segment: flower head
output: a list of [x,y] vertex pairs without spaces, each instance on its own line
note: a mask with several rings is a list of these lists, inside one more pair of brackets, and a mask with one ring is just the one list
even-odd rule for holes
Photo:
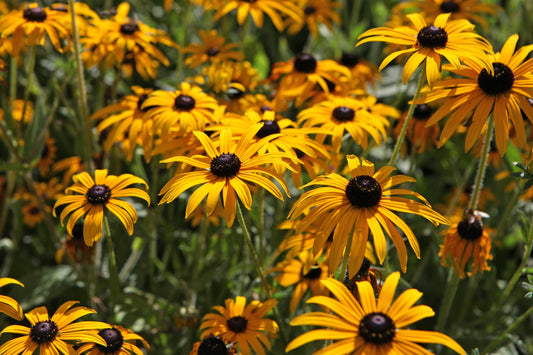
[[219,337],[226,342],[236,342],[240,349],[241,355],[251,355],[251,348],[258,354],[265,354],[263,347],[271,348],[270,342],[267,335],[272,335],[278,332],[279,328],[276,322],[263,317],[276,305],[277,301],[273,299],[268,300],[263,303],[259,301],[255,300],[246,305],[246,297],[238,296],[234,299],[227,299],[225,302],[225,307],[221,306],[212,307],[221,314],[211,313],[204,316],[200,329],[203,329],[202,338],[212,334]]
[[435,343],[444,345],[460,354],[466,354],[463,348],[456,342],[446,335],[438,332],[407,329],[402,329],[417,321],[434,315],[434,311],[430,307],[423,305],[413,306],[423,294],[417,290],[413,289],[406,290],[393,302],[394,295],[400,278],[400,272],[393,272],[385,281],[377,299],[369,281],[357,282],[358,293],[361,300],[356,299],[346,287],[340,282],[331,278],[321,281],[337,299],[321,296],[310,298],[307,303],[314,303],[327,308],[332,312],[312,312],[298,316],[289,323],[293,326],[300,325],[312,325],[321,326],[328,329],[320,329],[312,330],[297,337],[288,344],[286,351],[288,352],[307,343],[317,340],[337,340],[313,354],[370,354],[374,355],[401,354],[425,354],[430,353],[416,343]]
[[439,76],[441,67],[441,55],[457,68],[460,68],[460,60],[467,57],[479,57],[491,49],[490,44],[473,30],[475,26],[466,20],[448,21],[450,13],[438,15],[433,24],[427,24],[424,18],[420,13],[406,15],[412,23],[411,27],[401,26],[397,28],[391,28],[383,27],[371,29],[360,35],[357,45],[374,41],[381,41],[410,47],[406,49],[396,51],[386,57],[380,65],[380,70],[400,55],[411,54],[404,66],[402,80],[405,84],[420,64],[425,61],[426,75],[428,84],[431,88]]
[[515,34],[509,37],[499,53],[487,55],[484,62],[468,58],[464,58],[465,65],[451,71],[463,78],[446,79],[436,83],[432,90],[423,92],[421,98],[414,101],[416,103],[427,103],[444,100],[444,104],[433,114],[427,123],[429,127],[447,116],[447,120],[440,137],[439,146],[443,145],[460,126],[468,126],[464,149],[469,150],[480,136],[490,114],[494,116],[496,144],[499,152],[503,155],[507,149],[510,123],[514,126],[518,142],[521,146],[527,146],[526,131],[522,113],[533,123],[533,108],[527,99],[533,99],[533,90],[530,84],[533,79],[533,59],[522,62],[533,49],[533,45],[525,46],[514,52],[519,36]]
[[142,353],[141,349],[135,344],[137,340],[141,341],[144,347],[148,350],[150,349],[149,344],[140,336],[128,329],[117,325],[111,327],[103,328],[94,333],[98,335],[105,340],[105,345],[93,342],[82,345],[78,350],[79,355],[87,351],[87,355],[109,355],[107,354],[118,355],[143,354]]
[[211,334],[205,337],[204,337],[202,341],[194,343],[192,350],[189,355],[229,355],[236,354],[236,350],[233,343],[228,344],[219,337]]
[[209,31],[209,33],[204,30],[200,30],[199,34],[203,44],[192,43],[181,49],[181,52],[186,53],[191,53],[192,55],[187,58],[184,63],[190,67],[194,68],[209,61],[222,61],[230,59],[237,61],[242,60],[244,56],[243,53],[234,50],[237,45],[236,43],[231,43],[225,44],[225,38],[218,36],[216,30]]
[[[436,225],[440,223],[449,224],[445,218],[433,210],[425,198],[413,191],[393,187],[406,182],[413,182],[414,179],[403,175],[389,176],[395,168],[386,166],[375,172],[373,163],[352,155],[347,155],[348,165],[351,176],[349,180],[335,173],[320,176],[303,187],[320,186],[304,193],[294,205],[288,216],[294,220],[305,214],[298,227],[300,231],[316,221],[321,222],[321,228],[316,237],[312,250],[317,255],[332,233],[333,238],[329,261],[330,270],[335,269],[340,262],[349,234],[353,234],[353,243],[350,251],[349,266],[350,278],[354,276],[361,266],[365,255],[366,245],[370,232],[373,237],[375,252],[381,264],[386,256],[387,245],[385,234],[390,237],[397,249],[402,270],[405,271],[407,266],[407,253],[403,239],[396,227],[405,234],[416,255],[420,258],[420,250],[417,239],[408,225],[392,211],[421,215]],[[411,196],[422,201],[422,203],[406,197]]]
[[118,217],[126,229],[129,235],[133,235],[133,226],[137,219],[136,209],[129,203],[120,199],[127,197],[138,197],[150,203],[150,199],[148,193],[138,188],[128,187],[134,184],[141,184],[147,187],[146,181],[130,174],[123,174],[119,176],[109,175],[107,169],[96,170],[94,179],[86,172],[81,173],[73,176],[74,185],[66,189],[66,196],[59,198],[55,204],[53,212],[55,217],[56,210],[59,206],[66,205],[61,212],[60,218],[62,225],[66,217],[70,214],[67,225],[67,230],[70,236],[76,221],[85,215],[83,235],[86,245],[91,246],[102,237],[102,226],[105,208]]
[[38,307],[25,314],[26,319],[30,322],[30,327],[19,325],[11,325],[3,329],[0,334],[7,333],[21,334],[22,335],[6,342],[0,348],[0,355],[25,354],[32,354],[38,349],[41,354],[61,354],[68,355],[77,353],[69,342],[83,343],[88,342],[93,342],[100,345],[105,346],[106,342],[98,335],[90,331],[109,327],[106,323],[91,321],[75,322],[73,321],[88,314],[97,313],[93,310],[85,307],[77,307],[71,308],[78,302],[74,301],[69,301],[60,306],[50,319],[46,307]]

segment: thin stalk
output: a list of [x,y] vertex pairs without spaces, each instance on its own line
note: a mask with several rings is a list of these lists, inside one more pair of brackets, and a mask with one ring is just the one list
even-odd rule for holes
[[[35,45],[32,46],[30,46],[29,59],[27,76],[26,85],[24,93],[24,98],[23,96],[24,101],[21,119],[23,123],[26,112],[33,79],[36,59],[36,52],[37,50]],[[19,139],[21,136],[20,129],[17,129],[18,137]],[[16,126],[19,127],[21,126]]]
[[84,160],[86,165],[91,173],[94,171],[94,163],[92,159],[93,154],[92,143],[92,130],[91,123],[89,119],[87,100],[87,96],[85,84],[83,64],[81,56],[81,52],[79,34],[74,3],[74,0],[68,0],[69,10],[71,14],[72,32],[73,46],[77,72],[77,77],[79,96],[80,115],[83,122],[84,142],[85,146],[84,153]]
[[484,354],[489,354],[493,350],[499,346],[502,342],[506,340],[511,332],[517,327],[533,313],[533,306],[532,306],[514,322],[496,339],[491,342],[481,353]]
[[425,82],[426,72],[425,67],[423,64],[421,68],[422,68],[419,79],[413,99],[413,104],[412,102],[410,106],[405,120],[395,146],[391,157],[388,163],[388,166],[393,166],[398,156],[402,146],[404,139],[406,135],[409,124],[413,116],[416,105],[414,102],[420,95],[421,90]]
[[[250,234],[249,230],[245,221],[243,213],[239,202],[237,200],[236,207],[236,211],[238,220],[241,227],[246,244],[249,250],[257,272],[261,281],[263,289],[268,299],[273,299],[272,292],[264,274],[263,268],[259,261],[259,258],[255,250]],[[284,332],[282,326],[282,320],[277,309],[277,305],[273,309],[274,316],[278,323],[282,340],[285,346],[287,344]]]
[[264,203],[265,191],[264,189],[260,189],[257,196],[259,216],[258,217],[258,221],[259,243],[259,260],[261,265],[264,265]]
[[10,65],[9,91],[8,112],[7,114],[4,112],[5,119],[10,129],[14,129],[15,125],[12,115],[14,110],[14,106],[17,96],[17,85],[18,67],[16,58],[13,56],[11,56]]
[[124,264],[120,272],[118,277],[120,282],[123,283],[125,282],[133,269],[137,264],[145,248],[147,243],[145,238],[143,238],[138,248],[134,249]]
[[350,233],[346,244],[345,250],[340,269],[340,273],[338,276],[338,280],[342,282],[344,280],[348,267],[349,256],[353,240],[353,233]]
[[117,269],[116,258],[113,244],[109,226],[106,215],[103,220],[105,231],[105,237],[107,241],[109,256],[109,274],[111,297],[111,304],[110,306],[111,318],[114,319],[114,308],[117,303],[118,299],[120,295],[120,284]]
[[474,189],[472,193],[469,205],[469,209],[475,210],[477,207],[485,173],[487,165],[489,148],[490,148],[490,143],[494,127],[494,119],[492,113],[488,119],[486,133],[483,144],[482,151],[479,162],[476,174],[474,185]]
[[446,325],[447,320],[458,288],[460,278],[454,271],[452,268],[449,271],[448,279],[444,295],[441,303],[437,324],[436,331],[443,332]]

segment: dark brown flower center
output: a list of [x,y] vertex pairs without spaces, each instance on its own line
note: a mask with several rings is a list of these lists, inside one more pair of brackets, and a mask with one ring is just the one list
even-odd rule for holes
[[460,10],[460,5],[455,2],[456,1],[451,0],[449,1],[445,1],[441,3],[440,7],[440,11],[443,13],[452,13],[459,12]]
[[342,122],[348,122],[353,120],[355,116],[355,112],[352,108],[345,106],[339,106],[334,109],[332,113],[332,117],[337,121]]
[[189,111],[195,108],[195,103],[196,103],[194,98],[190,96],[186,95],[183,95],[179,94],[175,99],[175,107],[180,110],[185,111]]
[[98,333],[106,342],[108,346],[103,346],[99,344],[96,344],[99,350],[107,354],[110,353],[114,353],[119,350],[120,350],[122,346],[124,341],[123,337],[121,333],[118,329],[114,328],[110,328],[106,329],[101,329]]
[[228,329],[235,333],[240,333],[244,332],[247,328],[247,323],[248,323],[247,319],[241,316],[235,316],[227,320],[227,323]]
[[56,325],[53,321],[46,321],[42,322],[39,322],[31,327],[30,334],[30,339],[36,343],[40,344],[53,341],[58,333],[58,329]]
[[304,8],[304,14],[306,15],[310,15],[315,13],[316,12],[316,8],[312,6],[309,5]]
[[210,47],[206,52],[207,55],[211,57],[216,56],[220,51],[218,47],[214,46],[215,47]]
[[478,86],[486,93],[492,95],[496,95],[501,94],[506,92],[512,88],[514,83],[514,74],[512,70],[506,65],[500,62],[492,63],[493,67],[493,74],[490,74],[486,69],[482,69],[478,76]]
[[200,355],[228,355],[229,353],[225,344],[219,337],[214,336],[210,336],[204,338],[199,346],[197,354]]
[[303,277],[306,279],[313,280],[319,279],[321,275],[322,271],[320,267],[318,265],[314,265]]
[[36,206],[32,207],[29,211],[29,214],[35,216],[39,215],[40,213],[40,209],[37,207]]
[[111,196],[111,191],[109,187],[105,185],[95,185],[89,189],[85,195],[89,203],[94,204],[103,204],[107,202]]
[[392,319],[387,315],[380,312],[376,312],[374,313],[370,313],[364,316],[361,321],[359,327],[359,333],[366,343],[381,344],[391,342],[395,335],[395,325]]
[[441,48],[445,47],[447,42],[448,38],[446,31],[442,28],[431,25],[425,27],[420,30],[417,36],[418,43],[423,47],[428,48]]
[[421,105],[416,105],[413,113],[413,117],[418,120],[426,120],[430,118],[433,112],[432,108],[429,105],[425,104],[419,104]]
[[345,66],[351,68],[358,64],[359,63],[361,59],[360,56],[357,55],[352,53],[343,53],[340,60],[340,63]]
[[476,240],[482,236],[483,232],[483,227],[481,221],[475,220],[471,223],[468,219],[464,219],[458,223],[457,227],[457,231],[460,237],[464,239],[472,241]]
[[297,55],[294,61],[294,69],[298,72],[305,73],[307,74],[314,73],[317,65],[317,61],[316,60],[312,55],[303,53],[305,54],[301,54]]
[[23,11],[23,16],[27,21],[36,22],[43,22],[46,20],[47,16],[45,10],[39,7],[34,7],[32,8],[28,8]]
[[142,106],[144,102],[148,97],[148,95],[144,94],[142,94],[138,99],[137,105],[137,109],[143,112],[147,112],[151,107],[148,107],[142,108]]
[[239,158],[233,153],[224,153],[212,159],[210,165],[210,169],[213,174],[219,177],[229,177],[237,175],[239,171],[241,166],[241,162]]
[[345,192],[348,199],[353,206],[360,208],[364,208],[376,206],[381,199],[382,191],[380,184],[372,176],[364,175],[360,175],[351,179],[347,185]]
[[281,132],[280,128],[278,124],[275,120],[265,120],[264,122],[263,120],[263,125],[260,129],[256,134],[256,137],[261,138],[263,138],[273,134],[278,134]]
[[120,26],[120,33],[124,35],[131,35],[140,30],[140,29],[137,23],[127,23]]
[[357,276],[361,278],[365,277],[369,274],[369,270],[371,265],[370,260],[365,257],[364,256],[362,264],[359,270],[356,275]]

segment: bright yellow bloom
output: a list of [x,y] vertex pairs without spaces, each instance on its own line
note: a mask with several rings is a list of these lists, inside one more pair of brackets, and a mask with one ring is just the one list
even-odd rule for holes
[[211,334],[220,337],[223,341],[232,342],[236,342],[240,349],[241,355],[251,355],[251,348],[257,355],[265,355],[264,347],[271,348],[270,342],[267,336],[273,335],[279,331],[279,327],[275,321],[263,318],[270,310],[276,306],[277,301],[273,299],[268,300],[263,303],[259,301],[255,300],[246,305],[246,297],[238,296],[234,299],[227,299],[225,302],[225,307],[221,306],[212,307],[221,314],[211,313],[204,316],[200,329],[204,329],[201,336],[203,338]]
[[[365,254],[367,240],[372,233],[375,251],[380,263],[384,261],[387,249],[386,234],[391,238],[399,254],[401,268],[405,273],[407,265],[407,253],[403,238],[397,229],[398,228],[404,233],[418,258],[420,258],[420,250],[418,242],[411,228],[399,217],[393,211],[415,214],[424,217],[436,225],[440,223],[448,224],[447,219],[434,211],[423,196],[407,189],[392,187],[407,182],[413,182],[414,179],[403,175],[389,176],[395,169],[386,165],[374,173],[374,164],[353,155],[347,155],[348,165],[351,176],[350,180],[334,173],[323,175],[302,187],[319,186],[303,194],[295,203],[289,215],[292,221],[304,215],[298,230],[302,230],[316,221],[322,224],[314,242],[313,251],[315,255],[321,250],[329,237],[333,233],[332,249],[329,256],[329,270],[336,269],[342,258],[349,234],[353,234],[353,242],[351,247],[349,261],[349,277],[353,277],[361,267]],[[403,196],[413,196],[421,202]]]
[[438,332],[420,330],[402,329],[417,321],[435,315],[434,311],[430,307],[423,305],[413,306],[423,294],[415,289],[409,289],[405,291],[393,302],[394,296],[400,277],[400,272],[393,272],[385,281],[377,300],[374,291],[369,281],[357,282],[358,293],[361,300],[356,299],[342,283],[333,279],[328,279],[321,281],[336,298],[321,296],[311,298],[306,302],[320,305],[332,312],[312,312],[298,316],[289,323],[293,326],[302,325],[313,325],[325,328],[312,330],[299,336],[290,342],[286,348],[287,352],[313,341],[320,340],[335,340],[324,348],[313,353],[313,355],[329,355],[352,354],[378,355],[401,354],[428,354],[430,352],[416,343],[434,343],[446,346],[457,353],[466,355],[465,350],[456,342],[446,335]]
[[337,10],[342,6],[334,0],[297,0],[296,2],[303,12],[303,20],[296,21],[291,18],[288,19],[289,23],[287,32],[290,34],[295,34],[301,30],[306,24],[310,33],[315,37],[319,37],[319,31],[318,29],[319,25],[324,25],[331,31],[333,31],[333,27],[332,23],[337,23],[338,25],[341,21],[339,14]]
[[433,24],[428,25],[421,14],[412,14],[406,15],[412,23],[411,27],[402,26],[397,28],[391,28],[383,27],[371,29],[360,35],[357,45],[369,42],[380,41],[410,47],[406,49],[396,51],[385,58],[378,69],[381,70],[398,56],[407,54],[411,55],[404,66],[402,80],[404,85],[424,60],[428,85],[432,87],[435,81],[439,78],[441,67],[441,56],[445,57],[455,68],[459,68],[461,59],[481,56],[486,52],[491,50],[490,44],[482,37],[474,32],[474,25],[465,20],[448,21],[450,13],[438,15]]
[[104,215],[104,207],[117,216],[126,229],[129,235],[133,235],[133,226],[137,219],[137,212],[130,203],[119,199],[129,197],[137,197],[145,200],[149,205],[150,201],[148,193],[138,188],[128,187],[134,184],[139,184],[149,187],[144,180],[130,174],[123,174],[119,176],[109,175],[107,169],[96,170],[94,179],[86,172],[81,173],[73,176],[74,185],[66,189],[66,196],[59,198],[55,204],[53,212],[55,217],[56,210],[59,206],[66,205],[61,212],[60,219],[63,226],[65,218],[69,215],[67,226],[67,230],[70,236],[75,223],[85,214],[83,234],[85,242],[90,247],[102,237],[102,226]]
[[[5,314],[12,318],[19,320],[19,321],[23,319],[23,311],[21,307],[17,301],[10,297],[2,295],[0,295],[0,312]],[[22,283],[15,279],[11,278],[0,278],[0,288],[6,285],[11,284],[16,284],[25,287]]]
[[60,306],[50,319],[46,307],[38,307],[24,315],[30,323],[30,327],[19,325],[12,325],[4,328],[0,334],[7,333],[22,334],[22,335],[6,342],[0,347],[0,355],[27,354],[33,354],[38,348],[41,355],[68,355],[77,354],[70,342],[77,344],[88,342],[93,342],[105,346],[106,342],[99,336],[90,330],[106,328],[109,326],[105,323],[92,321],[74,322],[73,321],[88,314],[97,313],[93,310],[85,307],[71,307],[77,303],[77,301],[69,301]]
[[181,52],[186,53],[191,53],[192,55],[187,58],[184,63],[191,68],[194,68],[209,61],[214,61],[218,60],[223,61],[229,59],[239,61],[244,58],[244,54],[233,49],[239,45],[235,43],[231,43],[225,44],[225,37],[219,37],[216,30],[212,30],[208,33],[204,30],[200,30],[199,33],[203,44],[192,43],[181,49]]

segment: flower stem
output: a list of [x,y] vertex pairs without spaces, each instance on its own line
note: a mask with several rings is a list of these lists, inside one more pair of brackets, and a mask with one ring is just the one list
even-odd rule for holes
[[489,149],[494,127],[494,119],[492,113],[488,119],[486,132],[483,144],[482,151],[479,162],[477,170],[474,184],[474,188],[470,199],[469,208],[473,210],[477,208],[478,203],[480,194],[487,165]]
[[454,271],[452,268],[449,271],[448,280],[443,298],[441,304],[438,318],[437,323],[436,330],[443,333],[453,302],[454,298],[458,288],[460,278]]
[[107,218],[108,217],[104,216],[103,220],[105,231],[105,237],[107,241],[109,256],[109,274],[111,297],[111,304],[110,306],[111,318],[114,318],[114,307],[117,303],[120,293],[120,287],[118,274],[117,269],[116,258],[113,244]]
[[347,241],[344,254],[341,265],[340,272],[337,279],[341,282],[343,282],[347,271],[348,270],[348,266],[349,256],[353,240],[353,233],[350,233]]
[[491,342],[481,353],[484,354],[489,354],[492,350],[496,348],[504,341],[509,338],[510,333],[533,313],[533,306],[532,306],[524,313],[514,322],[496,339]]
[[92,145],[92,130],[91,123],[89,119],[87,100],[87,95],[85,85],[83,64],[81,56],[80,42],[75,9],[74,0],[68,0],[69,10],[71,14],[72,32],[73,45],[76,65],[77,73],[79,97],[80,114],[84,127],[83,131],[84,133],[84,142],[85,146],[84,153],[84,160],[90,172],[94,172],[94,163],[92,159],[93,152]]
[[409,124],[413,116],[416,105],[414,102],[420,95],[421,90],[425,81],[426,73],[425,66],[422,65],[422,68],[419,79],[413,99],[408,111],[407,115],[398,138],[391,157],[388,163],[389,166],[393,166],[393,165],[397,158],[401,149],[404,139],[406,135]]
[[[266,280],[263,269],[262,265],[260,263],[259,258],[255,250],[253,243],[251,239],[249,230],[244,219],[244,216],[239,202],[237,200],[236,207],[237,217],[242,230],[245,241],[248,248],[252,257],[255,267],[261,281],[263,289],[268,299],[273,299],[272,292],[269,285]],[[287,344],[284,333],[282,327],[282,320],[280,316],[276,305],[273,309],[274,316],[278,323],[282,340],[285,346]]]

